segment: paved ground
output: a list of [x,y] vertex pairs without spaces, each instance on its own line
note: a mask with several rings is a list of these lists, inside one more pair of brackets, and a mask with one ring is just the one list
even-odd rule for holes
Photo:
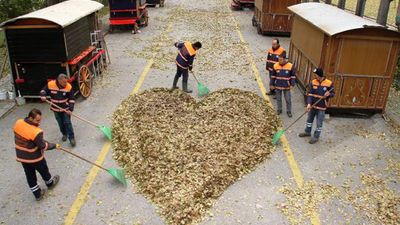
[[[312,212],[320,218],[311,217],[312,224],[374,224],[374,217],[392,218],[390,224],[395,224],[392,214],[399,216],[399,138],[400,132],[387,123],[379,115],[369,118],[354,118],[332,117],[325,123],[322,139],[318,144],[312,146],[296,135],[304,129],[305,118],[287,133],[286,153],[280,145],[274,154],[256,170],[230,187],[217,201],[211,211],[200,224],[310,224],[308,213]],[[199,51],[195,65],[199,78],[212,90],[228,87],[254,91],[262,96],[261,90],[267,83],[264,63],[267,47],[272,42],[272,37],[257,35],[255,28],[251,26],[252,12],[248,10],[233,12],[247,45],[242,43],[235,26],[235,22],[228,10],[229,0],[167,0],[165,8],[149,8],[150,24],[138,35],[133,35],[128,31],[119,31],[107,36],[112,63],[106,76],[98,82],[92,95],[88,100],[78,100],[76,107],[76,113],[99,124],[110,125],[109,119],[115,108],[128,94],[154,87],[170,87],[175,73],[174,59],[176,52],[173,46],[175,41],[202,40],[204,48]],[[53,116],[46,104],[32,102],[24,106],[19,107],[11,114],[0,120],[1,133],[0,138],[0,182],[0,224],[59,224],[164,224],[157,212],[157,207],[135,192],[135,187],[129,183],[127,188],[122,187],[105,172],[93,170],[91,166],[56,150],[45,153],[52,173],[61,175],[60,185],[56,188],[40,203],[35,202],[26,182],[21,165],[15,161],[12,127],[17,119],[25,117],[29,109],[35,107],[44,111],[44,119],[41,126],[45,131],[45,137],[50,141],[59,142],[61,137]],[[73,120],[78,146],[72,150],[109,168],[118,168],[109,149],[109,144],[98,130],[79,121]],[[295,89],[293,94],[294,118],[281,117],[287,126],[305,109],[299,90]],[[253,60],[264,81],[260,88],[249,59]],[[287,47],[289,42],[288,38],[281,38],[282,46]],[[197,88],[194,79],[190,79],[190,87]],[[246,54],[246,47],[252,52],[250,59]],[[155,64],[148,70],[147,66],[153,59]],[[303,180],[303,185],[300,189],[295,183]],[[192,95],[198,97],[196,89]],[[66,148],[70,145],[62,143]],[[359,200],[355,196],[364,197]]]

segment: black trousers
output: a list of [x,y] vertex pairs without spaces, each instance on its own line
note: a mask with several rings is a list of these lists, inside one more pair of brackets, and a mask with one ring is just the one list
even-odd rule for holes
[[188,79],[188,69],[184,69],[178,66],[177,67],[177,72],[175,76],[175,79],[179,79],[182,75],[183,77],[183,82],[187,83]]
[[43,158],[44,159],[40,161],[35,163],[22,163],[26,176],[28,184],[35,197],[39,197],[41,192],[40,186],[37,184],[37,180],[36,171],[38,171],[41,176],[45,182],[45,183],[47,187],[51,187],[53,185],[53,181],[50,173],[47,164],[46,160]]

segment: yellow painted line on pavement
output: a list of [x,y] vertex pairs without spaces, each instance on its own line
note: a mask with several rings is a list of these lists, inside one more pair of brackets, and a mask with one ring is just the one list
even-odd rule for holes
[[150,59],[147,64],[145,68],[136,85],[132,93],[136,94],[139,91],[142,84],[145,78],[154,62],[154,57]]
[[[99,169],[98,167],[94,166],[93,166],[89,173],[89,174],[85,182],[81,188],[72,206],[71,207],[69,212],[65,218],[65,225],[69,225],[73,224],[74,221],[82,206],[85,202],[85,198],[86,198],[92,184],[93,184],[94,180],[98,173]],[[111,144],[111,143],[108,139],[104,144],[100,153],[95,163],[100,165],[103,163],[106,156],[110,148]]]
[[[89,192],[90,188],[94,181],[98,173],[99,167],[93,166],[90,171],[88,176],[86,180],[82,186],[76,198],[67,215],[64,219],[64,225],[72,225],[74,222],[78,214],[82,207]],[[173,24],[176,21],[171,21],[168,26],[164,33],[159,43],[158,41],[157,47],[151,58],[148,62],[143,72],[138,80],[134,89],[132,93],[134,94],[138,93],[143,83],[146,76],[150,70],[154,62],[154,60],[158,53],[161,49],[163,42],[167,36],[171,31]],[[111,143],[108,139],[104,144],[98,157],[95,164],[102,165],[111,147]],[[182,8],[186,0],[182,0],[182,1],[179,7]]]
[[[262,79],[249,49],[248,44],[244,38],[241,31],[237,21],[229,5],[228,10],[231,17],[234,22],[236,30],[242,43],[247,55],[248,60],[249,60],[262,94],[264,98],[273,109],[273,106],[268,95],[266,95],[266,89]],[[281,140],[286,156],[298,187],[299,188],[303,187],[304,180],[302,176],[299,168],[295,158],[293,154],[289,143],[285,135],[282,135]],[[321,225],[318,213],[314,210],[311,210],[309,218],[312,224],[313,225]]]

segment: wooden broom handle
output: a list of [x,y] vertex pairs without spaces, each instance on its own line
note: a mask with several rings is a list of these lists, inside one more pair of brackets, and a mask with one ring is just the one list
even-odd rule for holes
[[62,108],[57,105],[46,99],[46,103],[47,102],[53,106],[67,113],[69,113],[76,118],[81,120],[92,125],[96,127],[98,127],[100,126],[96,124],[83,118],[76,115],[69,111],[66,111],[68,110]]
[[190,71],[190,72],[194,77],[197,82],[198,84],[199,82],[193,71]]
[[106,171],[107,171],[107,169],[101,166],[86,159],[68,150],[61,147],[58,148],[58,149],[74,156],[93,165],[98,167]]
[[[306,114],[308,113],[307,109],[304,113],[291,124],[285,129],[287,130],[291,127],[297,122]],[[322,100],[326,98],[324,95],[323,97],[321,97],[318,101],[314,103],[311,107],[312,108],[316,105]],[[332,89],[333,91],[333,88],[329,90],[328,92],[329,94]]]

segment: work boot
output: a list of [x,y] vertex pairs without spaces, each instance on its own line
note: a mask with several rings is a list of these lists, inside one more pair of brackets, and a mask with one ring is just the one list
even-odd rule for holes
[[76,142],[75,139],[70,139],[70,143],[72,147],[75,147],[76,146]]
[[183,85],[183,91],[187,93],[192,93],[192,90],[189,90],[187,87],[187,82],[183,82],[182,85],[183,83],[182,87]]
[[35,196],[36,201],[38,201],[42,200],[45,193],[45,190],[41,189],[40,188],[40,192],[39,196]]
[[318,142],[319,140],[319,138],[314,137],[310,139],[309,144],[314,144]]
[[53,189],[58,183],[60,179],[60,176],[59,175],[55,175],[52,179],[52,184],[49,188],[48,186],[48,189]]
[[277,110],[277,115],[280,115],[282,112],[282,110]]
[[308,137],[312,135],[309,133],[302,132],[304,133],[300,133],[298,136],[302,138],[304,137]]
[[67,141],[67,135],[63,135],[62,138],[63,143],[64,142]]
[[290,117],[291,119],[292,115],[292,114],[289,110],[287,113],[288,117]]
[[172,90],[179,89],[177,86],[177,83],[179,78],[175,77],[173,83]]

